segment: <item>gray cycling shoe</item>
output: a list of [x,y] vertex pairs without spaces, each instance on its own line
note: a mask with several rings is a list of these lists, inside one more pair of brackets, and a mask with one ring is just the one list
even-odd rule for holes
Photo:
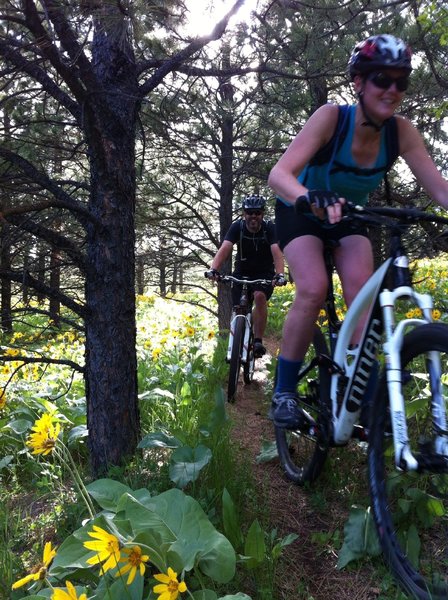
[[275,426],[278,427],[288,429],[299,429],[307,423],[307,419],[302,408],[298,404],[299,400],[298,396],[293,392],[276,392],[273,397],[269,416],[273,421]]

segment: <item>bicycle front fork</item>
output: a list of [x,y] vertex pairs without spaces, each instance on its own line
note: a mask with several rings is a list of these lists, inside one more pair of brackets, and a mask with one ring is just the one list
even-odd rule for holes
[[244,319],[245,321],[244,335],[241,362],[245,364],[248,360],[250,347],[250,337],[252,326],[252,316],[250,312],[246,315],[236,313],[232,311],[230,326],[229,338],[226,359],[227,362],[230,362],[232,351],[234,336],[235,327],[238,319]]

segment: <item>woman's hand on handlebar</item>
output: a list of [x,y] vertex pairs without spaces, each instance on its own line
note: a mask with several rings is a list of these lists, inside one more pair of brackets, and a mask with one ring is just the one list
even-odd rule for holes
[[340,197],[337,193],[327,190],[309,190],[306,194],[298,197],[295,203],[296,213],[301,214],[310,210],[317,217],[322,220],[328,219],[329,223],[334,224],[339,222],[342,217],[342,206],[345,202],[345,199]]

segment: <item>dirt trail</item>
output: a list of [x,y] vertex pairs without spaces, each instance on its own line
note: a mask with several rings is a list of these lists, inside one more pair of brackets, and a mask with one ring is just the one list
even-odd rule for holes
[[[264,442],[274,441],[273,423],[267,418],[269,402],[266,392],[268,373],[266,366],[277,352],[278,342],[267,339],[268,355],[257,361],[254,382],[246,386],[240,382],[235,403],[227,406],[233,422],[233,438],[237,445],[249,458],[255,480],[264,491],[273,529],[277,528],[279,537],[295,532],[299,538],[285,550],[280,562],[276,587],[279,592],[279,600],[346,600],[376,600],[380,594],[380,582],[374,580],[372,570],[368,565],[358,569],[340,571],[336,568],[337,556],[325,539],[326,534],[340,531],[342,537],[343,527],[348,515],[351,504],[348,490],[338,492],[329,485],[328,475],[324,475],[321,489],[319,480],[309,489],[300,488],[287,480],[284,476],[278,460],[257,464],[256,459]],[[365,464],[360,464],[359,476],[365,476]],[[335,460],[345,452],[350,450],[335,450]],[[312,541],[313,534],[321,541]]]

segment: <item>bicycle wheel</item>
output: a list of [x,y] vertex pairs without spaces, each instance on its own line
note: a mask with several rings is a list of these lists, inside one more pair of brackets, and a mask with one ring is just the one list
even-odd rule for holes
[[245,384],[249,384],[252,382],[255,368],[255,359],[253,349],[254,336],[252,329],[250,332],[249,339],[247,358],[246,362],[243,365],[243,377]]
[[[405,401],[408,435],[412,451],[422,465],[425,460],[425,467],[415,471],[400,471],[396,469],[388,414],[389,398],[385,374],[381,379],[370,424],[369,441],[369,476],[373,512],[381,545],[388,564],[403,588],[413,597],[426,600],[448,599],[448,475],[447,460],[436,454],[433,443],[434,429],[432,422],[431,397],[435,390],[441,397],[444,404],[448,410],[448,325],[432,323],[419,326],[405,336],[401,353],[402,370],[402,390]],[[439,358],[441,370],[434,361],[435,356]]]
[[228,391],[227,398],[229,402],[234,402],[237,388],[241,364],[241,357],[242,345],[244,340],[245,320],[243,317],[238,317],[235,321],[235,326],[230,362],[228,384]]
[[[299,382],[298,388],[301,405],[311,416],[316,423],[316,427],[310,427],[307,431],[291,430],[275,427],[275,436],[279,459],[287,477],[298,485],[315,480],[322,470],[328,451],[328,432],[331,414],[330,407],[330,374],[327,366],[317,365]],[[310,364],[311,360],[318,355],[328,353],[325,339],[320,329],[316,329],[313,343],[310,347],[305,358],[303,368]]]

